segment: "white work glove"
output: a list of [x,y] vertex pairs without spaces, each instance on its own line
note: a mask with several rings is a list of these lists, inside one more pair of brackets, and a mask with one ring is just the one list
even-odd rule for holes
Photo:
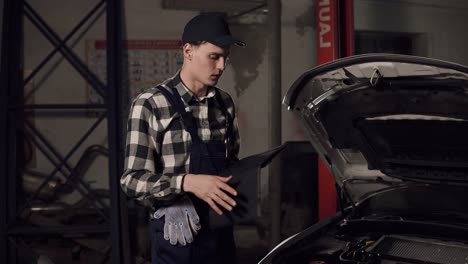
[[170,206],[159,208],[154,214],[154,218],[159,219],[163,216],[165,216],[164,231],[164,239],[170,241],[170,244],[175,245],[178,243],[185,246],[187,243],[191,243],[194,241],[194,237],[201,228],[200,220],[192,202],[189,197],[186,195]]

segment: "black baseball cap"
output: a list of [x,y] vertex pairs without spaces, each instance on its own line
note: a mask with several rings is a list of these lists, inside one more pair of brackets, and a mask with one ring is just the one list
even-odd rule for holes
[[232,36],[230,32],[228,24],[222,16],[218,14],[208,14],[204,13],[196,16],[189,21],[186,25],[183,32],[182,39],[182,44],[190,43],[194,43],[200,41],[206,41],[220,47],[225,47],[234,44],[243,47],[246,45],[244,42]]

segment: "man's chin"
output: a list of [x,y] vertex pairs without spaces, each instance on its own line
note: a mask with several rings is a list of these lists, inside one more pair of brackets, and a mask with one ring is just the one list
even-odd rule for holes
[[209,86],[215,86],[218,82],[218,80],[209,80],[206,84]]

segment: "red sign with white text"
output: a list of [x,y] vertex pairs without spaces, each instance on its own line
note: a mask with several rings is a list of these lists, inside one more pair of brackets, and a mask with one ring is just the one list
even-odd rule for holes
[[[123,47],[126,49],[132,50],[143,49],[152,49],[150,50],[159,49],[181,49],[182,47],[182,41],[178,40],[127,40],[123,42]],[[96,40],[94,45],[96,50],[97,49],[105,49],[106,47],[106,40]]]
[[337,16],[337,0],[317,0],[316,9],[317,33],[317,49],[318,47],[317,60],[318,64],[326,63],[331,61],[337,59],[338,55],[338,39]]
[[[337,11],[337,0],[317,0],[316,3],[317,39],[317,63],[320,64],[326,63],[337,59],[338,55],[338,44]],[[319,157],[318,164],[318,214],[320,219],[334,215],[336,212],[336,192],[334,184],[334,178],[323,161]]]
[[[353,0],[316,0],[317,42],[317,60],[318,64],[330,62],[344,56],[351,56],[354,52],[354,36]],[[320,219],[334,215],[337,210],[337,198],[334,179],[332,175],[323,161],[319,158],[318,163],[318,206],[319,210],[318,214]]]

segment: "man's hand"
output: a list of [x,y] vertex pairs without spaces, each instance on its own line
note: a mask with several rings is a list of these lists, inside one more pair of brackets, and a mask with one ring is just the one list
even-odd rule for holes
[[236,202],[226,193],[236,196],[237,192],[230,186],[226,183],[232,179],[232,175],[228,177],[223,177],[210,175],[200,174],[186,174],[184,180],[183,187],[184,191],[193,193],[193,194],[207,203],[217,214],[222,215],[222,212],[218,206],[219,205],[225,208],[226,210],[231,211],[232,207],[236,206]]

